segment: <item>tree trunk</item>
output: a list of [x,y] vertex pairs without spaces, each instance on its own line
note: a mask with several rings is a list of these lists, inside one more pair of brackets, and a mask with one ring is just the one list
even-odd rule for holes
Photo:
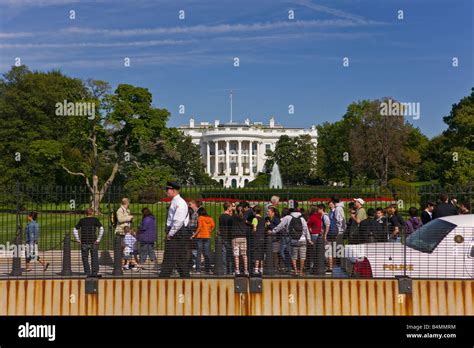
[[[89,139],[91,141],[93,149],[93,155],[92,178],[92,185],[90,184],[88,176],[84,173],[80,172],[73,172],[71,171],[63,165],[62,166],[69,174],[83,177],[91,195],[90,198],[90,205],[93,210],[95,214],[100,214],[100,203],[102,199],[113,182],[118,172],[121,155],[118,156],[119,160],[114,165],[111,173],[109,177],[100,190],[99,185],[99,179],[97,175],[98,163],[98,154],[96,140],[96,135],[94,132]],[[128,135],[124,142],[124,149],[122,153],[126,151],[128,144]]]
[[385,158],[384,169],[383,182],[383,186],[386,186],[388,183],[388,163],[389,157],[388,154]]
[[95,214],[100,214],[100,203],[103,197],[103,195],[99,189],[98,179],[97,175],[93,175],[91,191],[90,204],[91,208],[93,209]]
[[100,190],[99,187],[99,179],[97,175],[93,175],[92,180],[92,185],[91,185],[87,176],[83,173],[76,173],[71,171],[64,166],[63,167],[69,174],[83,177],[88,188],[90,193],[90,206],[94,211],[95,214],[100,214],[100,205],[101,201],[107,192],[107,191],[114,180],[119,168],[119,162],[115,163],[111,174],[107,180],[104,184]]

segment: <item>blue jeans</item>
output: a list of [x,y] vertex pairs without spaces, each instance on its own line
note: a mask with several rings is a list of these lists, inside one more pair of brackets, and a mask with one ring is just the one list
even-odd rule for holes
[[157,260],[154,250],[154,243],[147,243],[141,242],[140,245],[140,249],[139,253],[140,257],[140,264],[143,264],[146,260],[148,256],[152,262]]
[[210,239],[196,239],[197,245],[196,267],[196,271],[199,272],[201,271],[201,254],[204,254],[205,264],[205,271],[208,272],[210,271]]
[[285,267],[291,269],[291,242],[289,237],[282,237],[280,243],[280,255],[284,263]]
[[310,238],[313,243],[313,245],[307,245],[307,255],[309,255],[309,257],[307,257],[308,263],[308,268],[315,269],[317,260],[316,249],[316,245],[318,238],[322,238],[324,237],[320,234],[311,234]]
[[[84,271],[88,277],[89,276],[91,275],[95,277],[98,273],[99,269],[98,246],[98,245],[93,243],[91,244],[81,244],[81,253]],[[90,252],[92,264],[92,273],[89,263],[88,257]]]
[[222,254],[223,264],[224,274],[233,274],[234,270],[234,267],[233,262],[234,264],[233,255],[233,250],[231,241],[223,241],[222,248]]

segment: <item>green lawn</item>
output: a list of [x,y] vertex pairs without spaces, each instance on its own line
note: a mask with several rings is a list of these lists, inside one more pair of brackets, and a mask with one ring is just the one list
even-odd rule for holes
[[[39,213],[38,218],[38,222],[40,226],[40,250],[47,250],[52,248],[61,249],[62,247],[61,242],[67,232],[72,234],[72,230],[76,224],[84,215],[73,213],[56,213],[55,210],[65,210],[69,207],[66,203],[55,205],[49,204],[33,206]],[[141,209],[146,206],[151,209],[157,220],[158,238],[160,247],[165,236],[164,232],[166,220],[166,208],[168,203],[161,202],[153,204],[130,204],[130,208],[132,213],[136,218],[133,223],[133,228],[137,228],[141,220]],[[13,242],[16,229],[16,214],[12,213],[0,213],[0,243],[4,244],[8,241]],[[102,208],[103,214],[98,217],[104,227],[105,231],[103,242],[101,244],[102,249],[113,249],[113,233],[111,224],[109,218],[107,206],[103,205]],[[223,211],[223,203],[219,202],[204,202],[203,206],[205,207],[211,217],[218,223],[218,219]],[[388,206],[388,202],[366,202],[365,209]],[[23,232],[27,222],[26,211],[20,214],[20,221],[23,227]],[[418,206],[414,203],[410,203],[404,202],[404,206],[401,210],[403,216],[411,205]],[[316,204],[319,202],[300,202],[300,206],[308,210],[312,204]],[[77,243],[72,242],[73,248],[78,247]],[[280,209],[286,206],[286,202],[281,205]],[[263,202],[259,202],[259,204],[263,207]]]
[[[84,215],[73,213],[55,213],[54,210],[62,210],[68,208],[68,204],[53,205],[48,204],[44,205],[35,205],[34,210],[38,211],[38,222],[40,226],[40,250],[48,249],[61,243],[66,233],[72,233],[73,228]],[[154,204],[130,204],[130,209],[135,218],[133,222],[133,228],[137,229],[141,221],[141,209],[146,206],[151,209],[157,220],[158,240],[161,241],[164,239],[164,232],[166,221],[166,209],[167,203],[156,203]],[[0,213],[0,243],[4,244],[8,241],[13,242],[16,230],[17,220],[16,213]],[[103,241],[100,248],[107,249],[112,249],[113,243],[113,229],[109,219],[108,210],[104,205],[103,210],[103,214],[98,217],[105,229]],[[204,206],[217,223],[218,218],[223,211],[222,204],[213,203],[204,203]],[[27,223],[27,211],[20,213],[20,222],[23,228],[23,240],[24,238],[24,229]],[[77,243],[72,242],[73,248],[77,248]]]

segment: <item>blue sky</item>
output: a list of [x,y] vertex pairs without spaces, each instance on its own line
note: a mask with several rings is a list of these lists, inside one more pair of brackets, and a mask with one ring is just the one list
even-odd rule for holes
[[[45,70],[60,69],[69,76],[107,80],[114,88],[120,83],[128,83],[148,88],[153,93],[155,106],[167,108],[172,114],[170,125],[186,124],[191,116],[198,121],[229,120],[229,90],[234,89],[234,120],[242,121],[247,117],[254,121],[268,121],[271,114],[284,126],[302,127],[339,120],[352,101],[390,96],[404,102],[420,102],[421,118],[410,121],[431,138],[446,128],[441,118],[448,114],[452,105],[468,94],[474,85],[473,64],[473,0],[467,0],[247,0],[177,0],[173,1],[147,0],[49,0],[0,0],[0,72],[5,73],[17,57],[32,69]],[[452,57],[459,57],[459,67],[452,68]],[[397,10],[404,10],[404,20],[397,20]],[[295,10],[295,20],[288,19],[288,10]],[[124,67],[124,57],[131,58],[131,67]],[[187,109],[184,115],[177,113],[181,103]],[[349,57],[349,67],[342,67],[343,57]],[[240,58],[240,67],[233,67],[234,57]],[[288,114],[289,104],[295,105],[295,114]],[[69,10],[75,10],[76,20],[69,19]],[[185,10],[185,20],[179,20],[179,10]]]

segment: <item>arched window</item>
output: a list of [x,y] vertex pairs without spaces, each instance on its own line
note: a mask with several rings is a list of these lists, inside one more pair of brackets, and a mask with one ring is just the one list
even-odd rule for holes
[[231,183],[231,187],[234,188],[238,187],[237,186],[237,180],[236,179],[232,179]]
[[244,181],[244,187],[246,187],[249,182],[248,178],[247,180],[246,178]]
[[225,180],[221,179],[219,181],[222,187],[224,185],[224,181]]

